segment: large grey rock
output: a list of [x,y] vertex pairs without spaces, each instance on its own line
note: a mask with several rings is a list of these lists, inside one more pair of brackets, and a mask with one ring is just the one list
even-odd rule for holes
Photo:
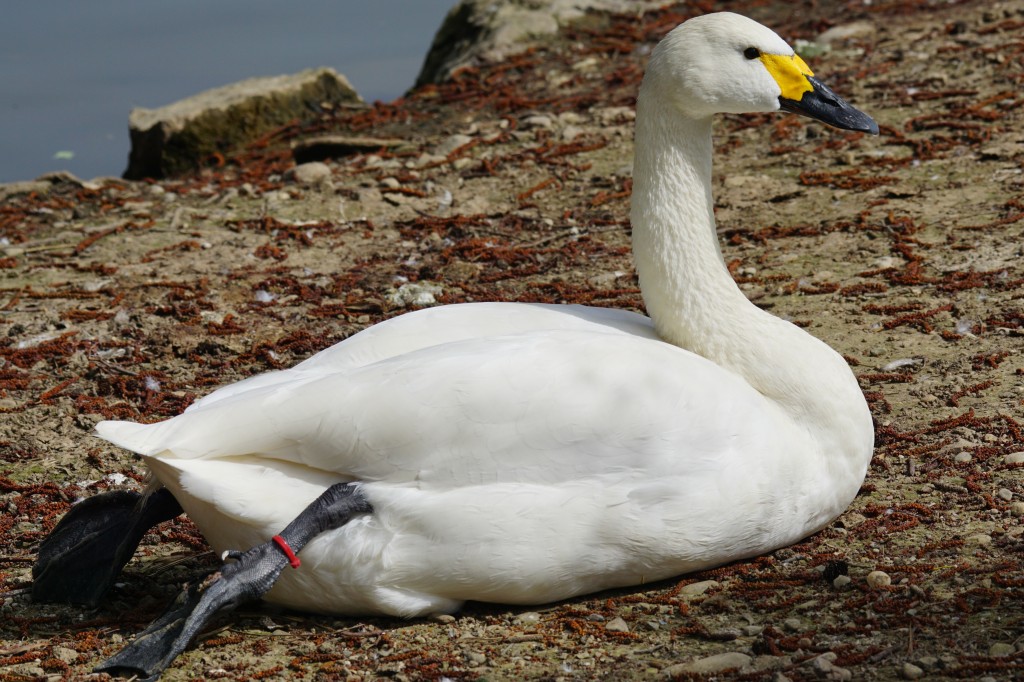
[[128,167],[123,176],[128,179],[156,178],[192,170],[204,159],[215,153],[229,153],[269,131],[295,119],[305,119],[320,113],[324,104],[362,104],[362,100],[344,76],[329,68],[307,70],[297,74],[250,79],[210,90],[157,109],[133,108],[129,118],[131,145]]
[[526,48],[539,38],[557,32],[559,28],[590,10],[617,12],[641,12],[647,8],[660,6],[661,2],[652,0],[460,0],[449,12],[435,36],[415,85],[446,82],[457,69],[486,61],[497,61]]

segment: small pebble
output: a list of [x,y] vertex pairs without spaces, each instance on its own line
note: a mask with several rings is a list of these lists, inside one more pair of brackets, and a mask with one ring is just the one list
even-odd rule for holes
[[841,589],[845,587],[850,584],[852,580],[849,576],[845,575],[840,575],[835,578],[832,582],[834,589]]
[[1019,517],[1024,516],[1024,502],[1020,501],[1015,501],[1010,504],[1010,511],[1011,515]]
[[794,618],[788,618],[783,622],[783,626],[790,632],[799,632],[805,629],[803,621],[801,619],[793,617]]
[[1013,496],[1013,492],[1006,488],[1001,488],[997,493],[998,497],[1003,500],[1008,502],[1012,500]]
[[330,184],[332,173],[330,168],[327,164],[317,161],[298,165],[286,173],[286,177],[293,179],[298,183],[313,186],[325,186]]
[[687,585],[681,588],[680,593],[685,596],[691,597],[701,595],[709,589],[715,587],[720,587],[720,582],[713,580],[707,580]]
[[515,617],[514,622],[522,624],[534,624],[540,622],[541,618],[540,614],[536,612],[524,612]]
[[994,657],[1001,657],[1008,656],[1016,652],[1012,644],[1001,642],[996,642],[989,647],[988,655]]
[[753,658],[740,652],[727,652],[706,657],[683,663],[675,664],[662,669],[661,673],[663,677],[673,678],[686,673],[714,673],[732,669],[742,669],[749,665]]
[[967,463],[971,462],[973,458],[971,454],[966,452],[960,452],[954,458],[955,463]]
[[606,623],[605,628],[607,631],[614,632],[619,632],[626,633],[630,631],[627,623],[620,617],[616,617]]
[[968,544],[975,545],[982,547],[987,547],[991,545],[993,539],[990,535],[984,534],[974,534],[967,537],[966,540]]
[[1007,454],[1004,458],[1004,464],[1024,464],[1024,451]]
[[903,664],[901,672],[903,678],[911,680],[918,679],[924,675],[924,670],[921,668],[909,662]]
[[434,614],[429,619],[439,623],[446,624],[454,623],[456,619],[454,615],[448,614]]
[[891,585],[891,577],[885,572],[876,570],[869,573],[866,577],[867,584],[873,589],[884,587]]

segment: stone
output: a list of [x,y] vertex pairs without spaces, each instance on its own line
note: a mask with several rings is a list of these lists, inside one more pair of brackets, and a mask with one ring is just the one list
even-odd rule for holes
[[499,61],[524,50],[545,37],[557,32],[561,26],[584,15],[589,10],[620,12],[638,12],[661,5],[657,0],[534,0],[528,2],[494,2],[490,0],[460,0],[448,13],[434,37],[415,84],[419,86],[447,82],[459,69],[487,62]]
[[388,302],[394,307],[427,306],[437,304],[436,296],[442,292],[442,287],[429,282],[406,282],[386,296]]
[[954,458],[954,462],[959,463],[967,463],[971,462],[973,458],[971,454],[966,452],[962,452],[957,454]]
[[1004,464],[1010,465],[1015,464],[1024,464],[1024,451],[1019,451],[1021,452],[1016,452],[1006,455],[1003,459]]
[[738,652],[727,652],[706,657],[683,663],[675,664],[662,669],[661,674],[664,677],[672,678],[685,673],[696,673],[700,674],[717,673],[733,669],[742,669],[750,665],[752,658],[748,655]]
[[1007,488],[1000,488],[997,493],[997,496],[1004,501],[1008,502],[1012,500],[1014,495],[1012,491]]
[[921,678],[924,674],[924,670],[921,668],[909,662],[908,663],[904,663],[901,669],[901,674],[904,679],[912,680]]
[[989,648],[988,655],[994,657],[1001,657],[1008,656],[1016,652],[1012,644],[1001,642],[995,642]]
[[690,584],[685,586],[680,589],[680,594],[685,597],[694,597],[704,594],[708,589],[719,587],[720,583],[714,580],[707,580]]
[[625,633],[630,631],[627,623],[620,617],[616,617],[605,623],[605,630],[612,632],[620,632]]
[[135,108],[129,115],[131,145],[128,167],[124,173],[126,179],[158,178],[193,170],[212,155],[230,153],[271,130],[296,119],[311,118],[324,104],[362,104],[362,100],[344,76],[329,68],[319,68],[290,75],[254,78],[212,89],[157,109]]
[[827,652],[811,660],[811,666],[820,678],[828,680],[843,681],[852,679],[852,672],[848,670],[834,665],[834,661],[837,655],[833,652]]
[[845,575],[838,575],[832,582],[834,589],[843,589],[853,581],[849,576]]
[[1010,504],[1009,510],[1011,515],[1015,516],[1020,517],[1024,516],[1024,502],[1020,501],[1015,501]]
[[289,170],[286,174],[286,178],[291,179],[300,184],[317,187],[327,188],[331,186],[332,170],[324,163],[316,161],[301,164]]
[[52,656],[57,659],[67,664],[72,664],[79,658],[79,652],[73,649],[67,647],[55,646],[52,650]]
[[472,142],[475,138],[462,134],[454,134],[444,140],[433,149],[433,153],[441,157],[446,157],[456,150]]
[[516,616],[514,620],[516,623],[523,624],[538,624],[541,620],[541,615],[537,612],[525,612]]
[[793,617],[783,620],[783,626],[787,631],[796,633],[801,632],[805,629],[805,624],[800,618]]
[[891,585],[891,577],[885,572],[876,570],[869,573],[866,577],[867,584],[873,589],[884,587]]
[[872,23],[865,21],[856,21],[850,23],[835,25],[817,36],[816,42],[825,45],[830,45],[836,42],[842,42],[855,39],[869,37],[873,35],[877,29]]
[[993,540],[992,536],[987,534],[980,533],[978,534],[972,534],[966,538],[966,542],[970,545],[981,547],[987,547],[991,545]]

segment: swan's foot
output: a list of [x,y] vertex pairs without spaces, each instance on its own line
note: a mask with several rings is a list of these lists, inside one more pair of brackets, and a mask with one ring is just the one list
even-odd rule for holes
[[40,546],[37,560],[33,567],[32,597],[35,601],[73,603],[94,606],[100,602],[133,554],[145,533],[156,524],[173,518],[182,513],[181,507],[167,489],[160,489],[147,496],[132,491],[114,491],[93,496],[73,506]]
[[96,672],[137,674],[143,678],[155,678],[184,650],[212,616],[222,609],[235,607],[247,601],[258,599],[273,586],[281,572],[290,563],[298,569],[300,561],[295,554],[313,538],[324,531],[340,527],[356,516],[371,512],[372,508],[354,484],[333,485],[293,520],[282,533],[271,541],[242,552],[229,552],[226,558],[232,560],[210,575],[199,585],[188,586],[167,611],[128,646],[96,668]]

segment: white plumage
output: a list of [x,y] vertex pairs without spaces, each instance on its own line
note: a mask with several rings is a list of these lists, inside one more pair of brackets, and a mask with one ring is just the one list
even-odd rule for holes
[[159,482],[169,488],[217,551],[243,549],[269,540],[332,483],[356,480],[375,511],[314,539],[301,551],[302,569],[284,571],[267,600],[320,612],[415,615],[456,610],[466,599],[514,603],[541,603],[616,586],[639,584],[759,554],[801,539],[826,525],[851,502],[867,470],[873,439],[870,415],[853,375],[839,355],[807,333],[756,308],[737,290],[720,258],[711,203],[711,114],[720,111],[771,111],[779,108],[780,85],[762,60],[743,57],[744,47],[786,57],[793,51],[770,30],[737,15],[719,14],[690,20],[673,32],[653,53],[638,104],[633,200],[634,252],[650,319],[635,313],[577,306],[482,303],[425,309],[378,324],[288,370],[263,375],[217,390],[177,417],[152,425],[105,421],[97,426],[100,436],[143,455]]

